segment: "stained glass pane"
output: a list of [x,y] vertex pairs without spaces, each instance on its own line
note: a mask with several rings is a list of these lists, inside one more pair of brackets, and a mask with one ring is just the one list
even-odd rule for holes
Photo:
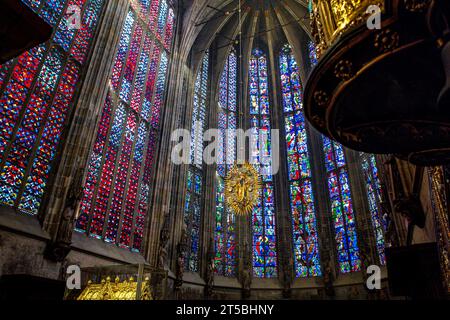
[[236,276],[235,248],[236,246],[235,239],[235,216],[227,207],[225,202],[224,187],[224,178],[236,159],[236,138],[234,130],[236,130],[236,116],[237,74],[237,60],[235,51],[233,49],[230,53],[225,63],[220,80],[219,99],[218,127],[220,131],[217,172],[216,211],[216,225],[214,237],[215,243],[215,270],[216,274],[226,276]]
[[327,172],[328,182],[328,187],[331,204],[332,219],[334,223],[335,237],[337,248],[337,259],[341,273],[360,271],[361,267],[361,261],[359,255],[359,249],[357,241],[355,215],[353,209],[349,179],[343,147],[339,144],[323,136],[323,143],[325,155],[325,167]]
[[313,66],[317,65],[318,61],[316,48],[314,43],[311,41],[309,41],[308,44],[309,55],[310,61],[311,66]]
[[253,255],[253,275],[256,277],[266,278],[277,277],[276,223],[274,201],[272,178],[271,153],[271,135],[270,112],[267,59],[264,53],[258,49],[254,49],[249,64],[249,77],[250,121],[250,125],[252,129],[252,138],[255,148],[251,149],[250,161],[258,166],[264,183],[260,192],[260,200],[257,207],[253,208],[251,225],[253,233],[252,241]]
[[124,22],[116,54],[112,67],[110,91],[105,101],[94,146],[91,153],[80,213],[75,230],[135,251],[141,250],[145,222],[150,196],[150,183],[152,172],[153,160],[158,134],[161,108],[164,101],[168,59],[162,40],[156,38],[145,26],[146,22],[155,1],[143,0],[139,2],[133,2]]
[[67,127],[67,120],[71,112],[81,72],[86,67],[84,63],[97,27],[100,13],[104,0],[85,0],[76,2],[82,10],[80,29],[69,28],[67,20],[69,6],[74,4],[73,1],[57,0],[59,1],[24,1],[33,11],[54,27],[54,32],[50,40],[29,50],[18,57],[0,66],[0,204],[11,206],[30,214],[37,214],[43,197],[63,130]]
[[362,164],[362,168],[366,182],[366,189],[373,230],[375,236],[376,246],[380,262],[383,266],[386,262],[385,253],[385,241],[384,236],[386,229],[386,223],[381,205],[382,197],[381,199],[382,189],[378,174],[377,163],[375,155],[371,154],[360,153],[360,156]]
[[280,55],[280,70],[281,86],[283,94],[283,107],[285,114],[285,125],[287,152],[287,161],[290,189],[290,201],[292,220],[294,259],[295,272],[297,277],[320,276],[321,272],[317,230],[317,223],[311,179],[310,157],[308,147],[308,138],[302,106],[302,88],[299,76],[299,70],[290,46],[286,44],[282,49]]
[[185,257],[185,270],[193,272],[198,272],[199,256],[199,248],[203,189],[203,136],[206,125],[207,95],[209,67],[209,53],[206,51],[194,82],[194,94],[191,135],[191,152],[190,157],[191,161],[191,165],[187,175],[187,193],[185,201],[185,222],[189,238],[189,249]]

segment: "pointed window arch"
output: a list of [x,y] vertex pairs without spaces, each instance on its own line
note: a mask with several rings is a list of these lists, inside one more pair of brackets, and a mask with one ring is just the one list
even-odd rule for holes
[[[249,71],[250,125],[253,139],[258,139],[258,146],[257,150],[253,150],[250,159],[251,163],[260,163],[260,171],[262,178],[262,187],[260,191],[260,200],[258,204],[252,212],[252,221],[253,275],[256,277],[266,278],[277,277],[277,266],[276,225],[274,191],[271,163],[264,163],[263,158],[270,158],[271,154],[271,135],[269,90],[268,83],[268,62],[265,53],[259,49],[254,49],[250,58]],[[261,141],[265,141],[264,145],[260,145]]]
[[192,272],[199,272],[199,266],[200,236],[201,216],[204,190],[203,185],[204,176],[203,165],[203,136],[207,123],[207,98],[209,75],[209,52],[205,52],[202,62],[197,74],[194,86],[194,92],[191,137],[191,164],[189,167],[186,186],[186,194],[184,216],[184,221],[187,228],[189,239],[188,249],[185,258],[185,269]]
[[78,1],[82,9],[80,29],[72,29],[67,25],[66,12],[73,1],[38,1],[24,0],[23,2],[55,29],[50,40],[31,49],[20,56],[0,66],[0,204],[16,208],[20,211],[33,215],[38,213],[48,182],[50,173],[55,165],[54,161],[63,130],[67,127],[67,121],[73,106],[82,73],[86,66],[87,55],[92,44],[104,2],[103,0],[92,0]]
[[308,137],[303,108],[303,91],[298,66],[290,46],[285,44],[280,53],[280,74],[283,99],[284,123],[286,138],[287,164],[288,170],[290,204],[292,221],[295,272],[297,277],[320,276],[321,272],[320,264],[316,214],[315,209]]
[[[170,50],[166,50],[162,41],[154,29],[149,28],[148,21],[150,1],[141,1],[132,3],[123,25],[110,79],[110,88],[103,107],[96,138],[90,157],[80,213],[75,230],[134,251],[141,251],[144,232],[144,227],[150,199],[150,182],[160,122],[161,108],[164,102]],[[166,31],[171,28],[169,20],[164,27]],[[163,7],[167,0],[162,0],[158,3]],[[172,37],[171,32],[162,34]],[[171,7],[168,13],[162,14],[173,14]],[[152,1],[152,8],[158,1]],[[173,40],[165,39],[169,42]]]
[[218,128],[220,132],[219,143],[219,151],[216,178],[217,180],[216,211],[214,237],[215,245],[215,271],[217,275],[232,276],[236,276],[236,259],[235,216],[233,212],[227,208],[225,201],[225,184],[224,179],[229,169],[236,159],[236,138],[232,131],[237,129],[237,118],[236,114],[237,110],[237,55],[233,48],[225,63],[219,85],[219,101]]
[[386,229],[386,222],[384,218],[381,205],[382,197],[382,189],[378,174],[377,162],[375,155],[372,154],[360,153],[360,157],[362,166],[362,170],[364,174],[367,196],[372,225],[374,233],[380,265],[386,265],[385,250],[385,241],[384,236]]

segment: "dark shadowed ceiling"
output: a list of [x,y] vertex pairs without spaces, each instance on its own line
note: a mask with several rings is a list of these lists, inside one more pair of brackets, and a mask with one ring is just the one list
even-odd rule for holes
[[[253,48],[258,47],[267,52],[269,60],[272,64],[271,69],[273,69],[276,54],[284,44],[289,43],[293,49],[297,60],[302,66],[307,56],[307,44],[310,38],[310,24],[307,0],[258,0],[254,1],[248,0],[228,0],[224,1],[218,0],[194,0],[184,4],[187,5],[183,22],[185,31],[184,38],[184,44],[187,50],[192,53],[192,64],[194,75],[206,50],[214,51],[216,65],[214,77],[217,80],[232,46],[242,51],[242,67],[244,85],[246,85],[247,72],[245,67],[248,63]],[[301,67],[301,78],[305,82],[306,76]]]

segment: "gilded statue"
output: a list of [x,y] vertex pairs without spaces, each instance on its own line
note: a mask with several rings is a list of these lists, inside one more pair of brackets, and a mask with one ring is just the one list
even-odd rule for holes
[[259,192],[261,183],[259,173],[253,166],[248,163],[244,163],[243,165],[235,165],[230,171],[226,179],[225,192],[225,198],[230,209],[236,214],[241,215],[249,214],[258,201],[259,197]]

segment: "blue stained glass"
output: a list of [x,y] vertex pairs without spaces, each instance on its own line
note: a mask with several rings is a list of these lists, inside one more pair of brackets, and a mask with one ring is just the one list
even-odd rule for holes
[[203,134],[206,126],[207,90],[208,86],[209,54],[207,51],[203,58],[195,80],[194,87],[193,112],[191,121],[192,125],[191,132],[191,155],[190,153],[191,164],[187,179],[187,197],[185,203],[185,221],[189,235],[189,249],[185,257],[185,270],[193,272],[198,272],[199,258],[199,244],[202,203],[203,157]]
[[309,41],[308,44],[309,55],[310,61],[311,66],[313,67],[317,65],[318,61],[317,53],[315,45],[313,42],[314,41]]
[[332,217],[334,222],[335,236],[338,254],[338,262],[341,273],[360,271],[361,267],[361,261],[359,257],[359,251],[355,229],[355,216],[353,211],[351,190],[343,147],[339,144],[323,136],[323,143],[325,155],[325,167],[328,173],[328,188],[332,206],[331,205]]
[[302,107],[302,88],[299,77],[299,70],[290,46],[286,44],[282,49],[279,57],[281,86],[283,94],[283,108],[285,115],[285,125],[287,152],[287,162],[290,184],[290,200],[293,230],[294,268],[297,277],[320,276],[321,272],[318,244],[317,227],[311,178],[311,174],[306,126]]
[[[70,1],[24,1],[32,10],[54,26],[55,32],[50,40],[31,49],[0,67],[0,122],[2,129],[0,133],[0,159],[4,160],[0,172],[0,184],[5,182],[9,186],[0,186],[5,194],[1,196],[0,202],[17,208],[21,211],[33,214],[38,212],[62,131],[66,124],[67,116],[70,110],[83,61],[77,64],[70,57],[71,48],[76,47],[75,32],[67,30],[66,19],[62,18]],[[84,55],[91,44],[93,34],[80,34],[76,38],[84,41],[84,46],[80,49]],[[94,14],[92,28],[96,26],[98,14]],[[85,9],[90,6],[91,1],[80,4]],[[98,0],[99,6],[104,3]],[[82,12],[82,18],[86,13]]]
[[[158,39],[148,27],[149,4],[153,2],[146,0],[132,2],[123,24],[118,46],[112,66],[108,96],[105,101],[94,146],[91,155],[82,202],[80,216],[77,222],[76,230],[135,251],[140,251],[143,243],[148,207],[150,203],[151,175],[159,127],[160,111],[164,101],[168,59],[162,39]],[[78,34],[91,32],[93,19],[96,12],[100,12],[99,0],[90,0],[83,17],[83,28],[76,35],[77,48],[72,48],[71,53],[77,61],[83,61],[85,56],[78,51],[84,45]],[[191,206],[191,201],[187,201],[187,205]]]
[[214,235],[215,249],[215,257],[214,262],[216,274],[226,276],[235,276],[236,267],[235,254],[236,245],[235,240],[235,221],[234,214],[227,207],[225,202],[224,187],[224,183],[223,179],[236,159],[236,139],[234,130],[236,129],[236,114],[233,112],[237,110],[236,102],[237,88],[237,60],[234,48],[226,59],[220,80],[219,95],[218,130],[220,130],[218,155],[217,176],[216,207],[216,226]]
[[252,136],[251,138],[253,147],[250,156],[250,161],[259,166],[261,175],[264,182],[261,192],[259,205],[253,209],[252,229],[253,233],[253,275],[256,277],[269,278],[277,276],[276,224],[274,210],[274,204],[272,178],[271,153],[271,141],[270,106],[268,82],[268,72],[267,59],[263,51],[257,49],[253,49],[249,64],[249,80],[250,124],[252,128]]
[[362,164],[362,168],[366,182],[366,189],[373,230],[374,233],[379,260],[382,265],[386,264],[385,251],[385,243],[384,236],[386,229],[386,222],[384,218],[384,213],[382,212],[382,208],[380,204],[382,200],[381,198],[382,190],[380,181],[378,175],[377,163],[376,160],[375,155],[371,154],[360,153],[360,156]]
[[163,36],[164,28],[166,23],[168,11],[168,6],[166,0],[161,0],[160,6],[160,10],[158,20],[158,24],[157,35],[162,38]]

